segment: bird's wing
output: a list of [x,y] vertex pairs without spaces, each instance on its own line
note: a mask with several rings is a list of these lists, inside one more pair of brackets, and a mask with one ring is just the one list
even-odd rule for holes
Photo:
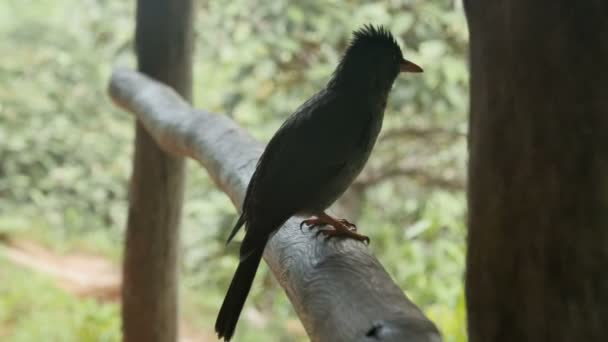
[[359,122],[357,116],[347,112],[350,106],[335,98],[328,96],[319,96],[303,106],[283,124],[268,144],[256,170],[255,183],[251,188],[251,196],[263,207],[268,206],[268,210],[290,211],[289,216],[299,209],[299,204],[306,200],[306,196],[319,187],[330,181],[347,165],[359,148],[358,144],[365,127]]

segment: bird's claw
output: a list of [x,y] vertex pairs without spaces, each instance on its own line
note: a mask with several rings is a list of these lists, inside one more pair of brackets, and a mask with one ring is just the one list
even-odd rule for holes
[[349,230],[356,232],[357,230],[357,226],[354,224],[345,219],[339,219],[338,221],[343,224],[347,227],[349,228]]
[[315,236],[317,237],[322,234],[325,235],[325,239],[326,241],[334,237],[343,237],[352,239],[363,242],[367,245],[369,245],[370,241],[369,237],[367,236],[356,233],[349,229],[345,231],[334,229],[321,229],[316,232]]
[[369,244],[370,240],[369,237],[356,233],[356,225],[351,223],[345,219],[334,219],[330,217],[316,217],[304,220],[300,224],[300,230],[302,230],[305,224],[310,229],[311,229],[325,225],[330,225],[334,229],[319,229],[315,234],[316,238],[321,234],[325,235],[325,241],[333,237],[344,237],[353,239]]
[[310,231],[311,230],[314,229],[312,228],[318,227],[326,223],[320,221],[320,219],[316,218],[310,218],[312,219],[307,219],[302,221],[300,224],[300,230],[302,231],[304,225],[306,225]]
[[[319,227],[323,225],[330,224],[332,223],[324,221],[319,218],[310,218],[312,219],[307,219],[303,220],[300,224],[300,230],[302,231],[304,225],[308,226],[309,229],[313,229],[317,227]],[[337,221],[344,225],[345,226],[350,230],[356,232],[358,227],[354,224],[345,219],[338,219]]]

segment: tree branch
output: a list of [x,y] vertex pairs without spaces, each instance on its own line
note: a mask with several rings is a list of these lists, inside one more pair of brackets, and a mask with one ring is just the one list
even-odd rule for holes
[[[292,217],[269,242],[265,251],[264,258],[290,299],[312,341],[393,341],[438,342],[441,338],[434,324],[407,298],[364,244],[351,240],[326,240],[305,229],[302,233],[298,227],[301,219]],[[200,162],[215,182],[230,198],[236,207],[240,208],[247,185],[263,147],[227,117],[193,109],[171,89],[136,72],[127,70],[116,70],[112,76],[109,92],[116,103],[133,113],[162,148],[177,155],[188,156]]]
[[441,176],[427,172],[418,166],[396,166],[383,171],[369,172],[356,180],[353,184],[358,187],[366,188],[397,177],[408,177],[427,187],[435,187],[455,191],[462,191],[465,187],[465,183],[463,180],[456,178],[450,178]]
[[400,138],[407,138],[426,139],[431,138],[442,137],[452,139],[459,139],[466,138],[466,134],[455,130],[449,130],[438,128],[426,128],[404,127],[389,129],[380,136],[380,140],[383,141],[395,139]]

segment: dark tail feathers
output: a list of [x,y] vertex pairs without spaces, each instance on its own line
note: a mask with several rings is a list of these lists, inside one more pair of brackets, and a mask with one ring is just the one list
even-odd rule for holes
[[215,326],[215,330],[219,338],[224,338],[225,341],[229,341],[233,335],[237,322],[249,292],[264,251],[264,245],[253,251],[248,257],[241,261],[232,280],[217,318]]

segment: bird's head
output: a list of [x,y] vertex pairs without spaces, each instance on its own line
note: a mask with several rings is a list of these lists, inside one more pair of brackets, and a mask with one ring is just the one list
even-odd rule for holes
[[353,37],[336,71],[332,80],[335,84],[339,83],[343,86],[371,88],[383,91],[389,91],[398,74],[402,72],[413,72],[418,73],[424,71],[419,66],[405,59],[399,46],[390,31],[381,26],[377,27],[366,25],[353,33]]

